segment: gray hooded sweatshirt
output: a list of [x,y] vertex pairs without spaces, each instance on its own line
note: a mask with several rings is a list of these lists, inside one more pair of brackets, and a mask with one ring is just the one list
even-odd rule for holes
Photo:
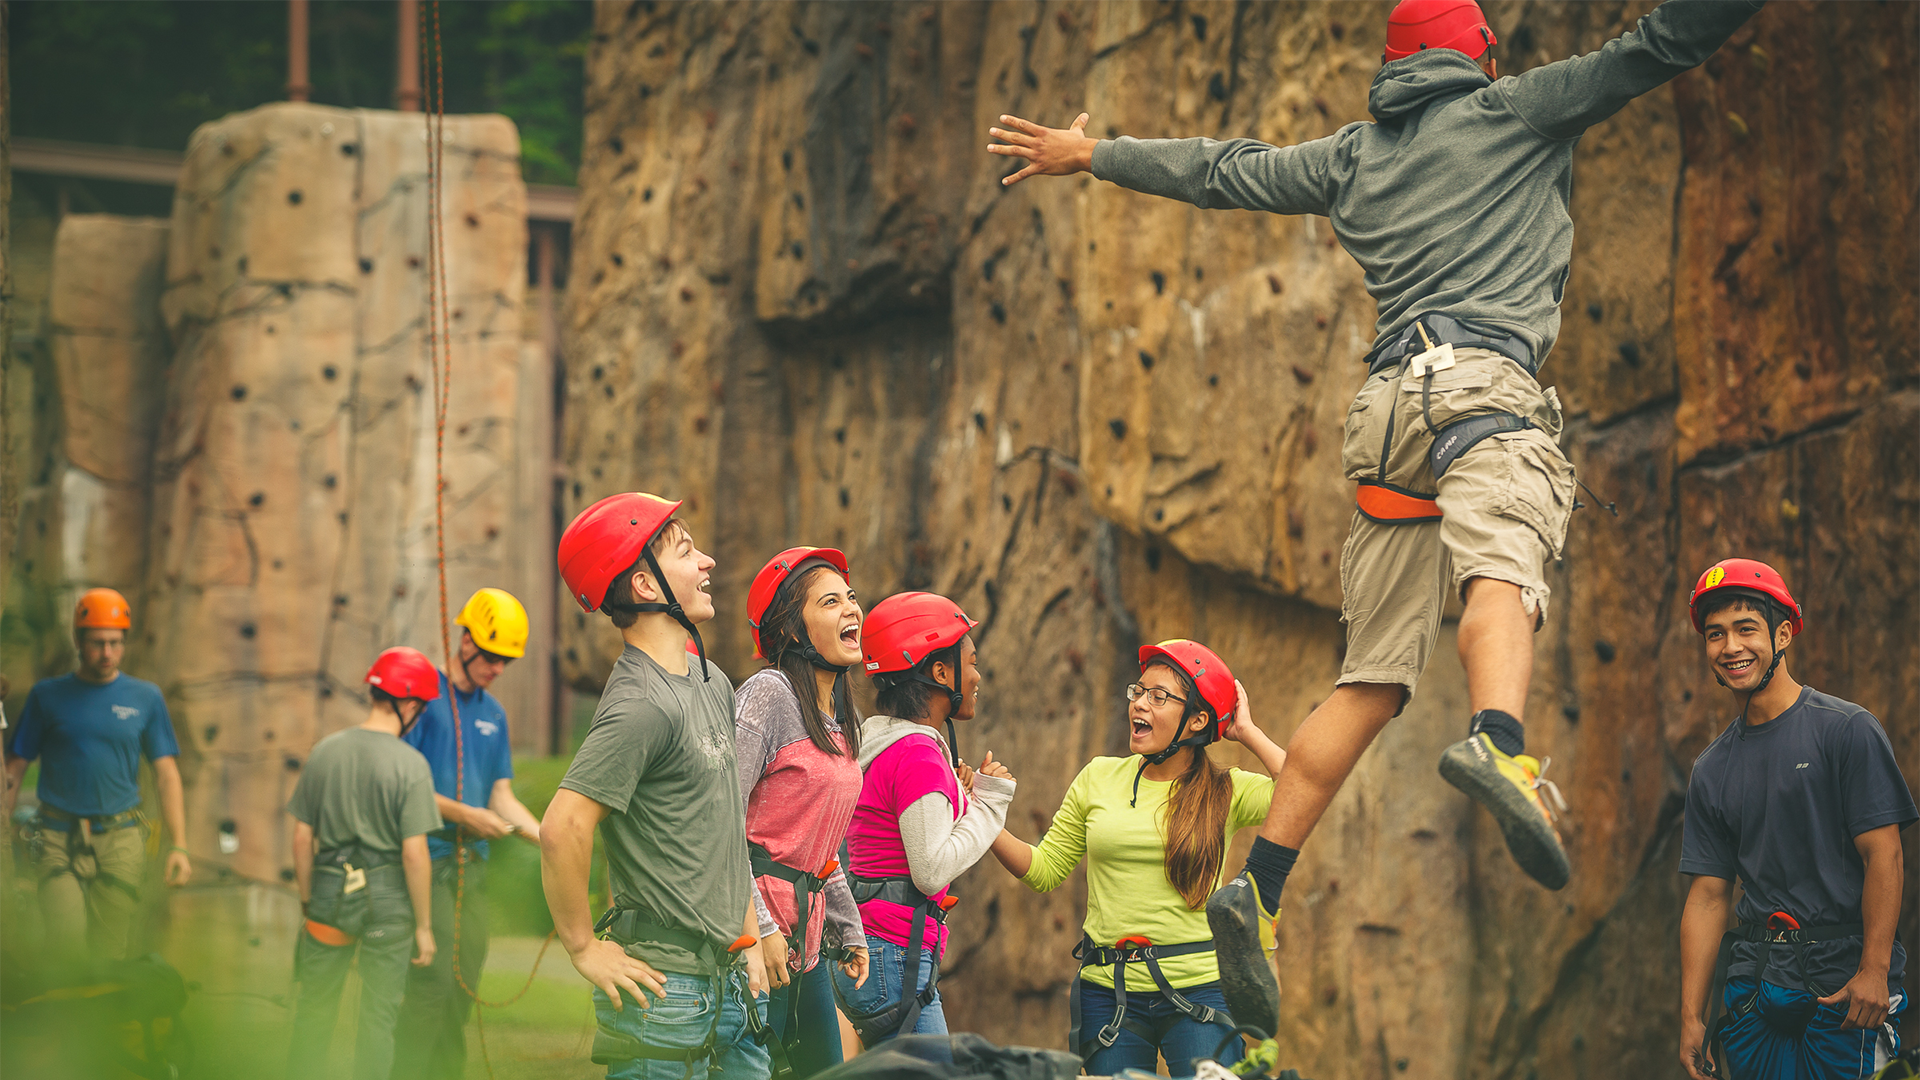
[[1327,216],[1339,241],[1365,270],[1365,286],[1378,305],[1376,336],[1394,335],[1423,313],[1447,313],[1520,335],[1543,361],[1557,338],[1574,227],[1568,212],[1574,147],[1588,128],[1712,55],[1761,5],[1753,0],[1669,0],[1600,50],[1491,82],[1464,52],[1431,49],[1384,65],[1372,84],[1368,107],[1376,123],[1355,122],[1322,139],[1282,148],[1247,139],[1102,140],[1092,155],[1094,175],[1133,190],[1183,200],[1202,208],[1235,208]]

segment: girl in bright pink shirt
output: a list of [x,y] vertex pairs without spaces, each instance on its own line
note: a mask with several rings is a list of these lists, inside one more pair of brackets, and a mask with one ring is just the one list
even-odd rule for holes
[[974,645],[967,633],[975,624],[951,600],[924,592],[894,595],[874,608],[863,630],[863,649],[881,713],[865,720],[859,754],[864,779],[848,833],[850,876],[872,958],[872,976],[863,987],[838,974],[833,977],[843,1010],[867,1047],[902,1033],[945,1033],[947,1029],[937,987],[937,965],[945,950],[949,883],[986,853],[1000,830],[1016,786],[1010,771],[987,754],[977,774],[961,764],[952,742],[953,724],[973,719],[979,679]]

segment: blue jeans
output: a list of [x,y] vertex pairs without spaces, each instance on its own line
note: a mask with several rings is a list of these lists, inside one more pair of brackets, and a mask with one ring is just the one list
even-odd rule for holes
[[[1878,1031],[1840,1030],[1846,1011],[1838,1006],[1819,1005],[1812,993],[1763,982],[1753,1010],[1735,1021],[1725,1032],[1722,1045],[1737,1080],[1854,1080],[1868,1076],[1888,1062]],[[1731,1011],[1754,995],[1755,983],[1751,977],[1729,979],[1723,995]],[[1897,1030],[1906,1006],[1904,995],[1896,990],[1891,999],[1888,1021]]]
[[[719,1001],[715,1001],[715,983],[711,978],[670,972],[663,974],[666,996],[654,998],[644,1010],[630,1000],[623,1001],[624,1008],[616,1011],[602,990],[592,992],[599,1028],[659,1048],[693,1048],[702,1045],[712,1030],[716,1047],[712,1059],[692,1062],[638,1058],[616,1061],[608,1064],[608,1080],[707,1080],[766,1080],[770,1075],[770,1054],[749,1032],[745,1009],[752,1006],[762,1021],[766,1020],[767,998],[749,994],[744,968],[727,974]],[[714,1010],[719,1009],[717,1028]]]
[[797,991],[799,998],[797,1041],[789,1042],[790,1062],[798,1078],[805,1078],[841,1063],[843,1059],[839,1023],[836,1011],[831,971],[836,965],[822,956],[811,970],[793,976],[793,981],[786,986],[774,988],[769,995],[768,1018],[773,1031],[785,1040],[790,995]]
[[[1089,1075],[1111,1076],[1130,1066],[1154,1073],[1158,1056],[1165,1058],[1171,1077],[1193,1076],[1195,1058],[1211,1057],[1232,1028],[1219,1024],[1201,1024],[1179,1011],[1162,993],[1128,990],[1126,1015],[1163,1033],[1156,1046],[1124,1026],[1111,1046],[1090,1052],[1084,1067]],[[1081,1038],[1090,1040],[1111,1021],[1116,1007],[1113,989],[1083,980],[1079,981]],[[1188,1001],[1224,1012],[1227,1007],[1218,981],[1197,986],[1176,988]],[[1218,1060],[1223,1065],[1231,1065],[1243,1056],[1242,1039],[1233,1038]]]
[[[856,988],[853,983],[837,965],[832,966],[831,977],[849,1011],[865,1014],[881,1010],[900,1000],[908,949],[876,936],[867,935],[870,963],[869,974],[864,986]],[[894,1034],[947,1034],[948,1030],[937,987],[932,1001],[923,1007],[912,1031]],[[925,990],[931,977],[936,946],[930,945],[922,950],[914,992]],[[878,1040],[884,1042],[892,1035]]]

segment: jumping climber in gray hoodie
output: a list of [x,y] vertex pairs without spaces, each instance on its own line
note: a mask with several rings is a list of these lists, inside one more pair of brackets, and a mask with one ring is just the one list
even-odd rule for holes
[[1761,5],[1749,0],[1670,0],[1597,51],[1499,79],[1491,49],[1498,41],[1473,0],[1404,0],[1391,15],[1385,52],[1368,101],[1375,122],[1354,122],[1325,138],[1282,148],[1251,140],[1086,138],[1086,113],[1062,130],[1003,115],[990,152],[1026,160],[1004,183],[1077,172],[1197,206],[1326,216],[1343,247],[1360,263],[1379,312],[1367,379],[1347,415],[1342,461],[1360,493],[1341,567],[1348,646],[1336,689],[1299,727],[1247,869],[1208,901],[1228,1003],[1240,1022],[1264,1027],[1275,1015],[1278,994],[1258,941],[1270,946],[1282,888],[1303,843],[1367,746],[1408,701],[1437,641],[1449,591],[1466,601],[1457,634],[1473,712],[1469,737],[1442,755],[1441,774],[1492,811],[1519,866],[1550,889],[1565,885],[1570,868],[1542,792],[1560,800],[1524,747],[1521,717],[1532,669],[1532,633],[1542,624],[1549,596],[1542,563],[1560,552],[1574,498],[1573,470],[1555,441],[1562,425],[1558,397],[1535,380],[1558,332],[1574,232],[1568,211],[1574,149],[1585,130],[1712,55]]

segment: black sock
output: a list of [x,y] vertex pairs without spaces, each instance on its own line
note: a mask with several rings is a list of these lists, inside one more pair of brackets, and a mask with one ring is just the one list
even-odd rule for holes
[[1269,917],[1275,915],[1279,907],[1279,899],[1287,878],[1293,868],[1300,853],[1298,849],[1281,846],[1258,836],[1253,844],[1244,867],[1257,887],[1262,906]]
[[1511,757],[1525,753],[1524,730],[1521,722],[1509,714],[1499,710],[1482,710],[1473,716],[1470,734],[1486,733],[1496,748]]

